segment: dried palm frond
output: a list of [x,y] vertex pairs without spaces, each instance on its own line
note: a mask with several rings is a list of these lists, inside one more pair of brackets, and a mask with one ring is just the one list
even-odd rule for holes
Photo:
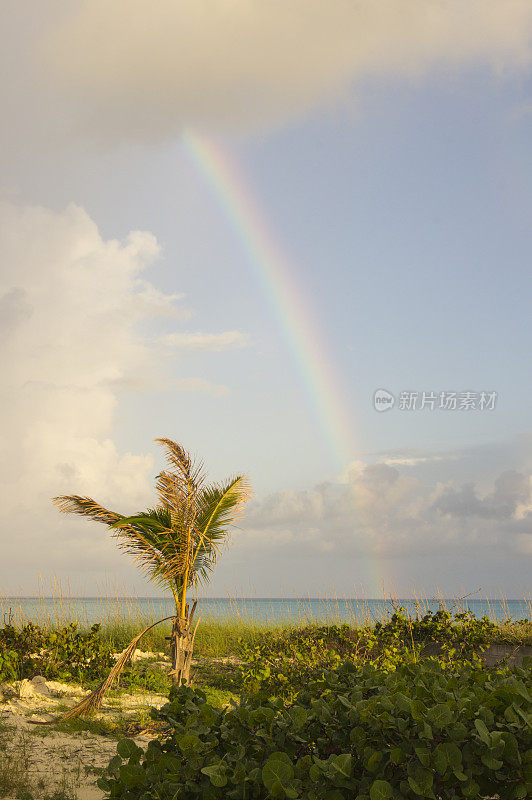
[[176,442],[166,438],[159,438],[155,440],[166,448],[166,458],[169,465],[177,471],[176,478],[181,481],[189,488],[193,485],[198,491],[205,481],[204,466],[202,461],[196,462],[184,448]]
[[120,655],[107,677],[99,685],[93,692],[60,717],[51,721],[28,720],[33,724],[49,725],[50,724],[57,724],[89,714],[97,710],[100,706],[106,693],[109,691],[112,685],[118,678],[133,655],[141,638],[150,630],[157,625],[165,621],[172,619],[176,619],[175,615],[164,618],[150,625],[134,638],[126,648]]
[[173,474],[162,470],[156,477],[155,485],[161,506],[171,511],[179,508],[182,495],[182,488]]
[[90,497],[84,497],[76,495],[69,496],[60,496],[53,498],[52,502],[56,505],[61,513],[75,513],[109,525],[112,525],[122,518],[120,514],[109,510],[100,505]]

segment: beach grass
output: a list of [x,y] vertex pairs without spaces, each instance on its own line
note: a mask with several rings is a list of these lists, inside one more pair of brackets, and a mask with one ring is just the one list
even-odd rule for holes
[[[323,624],[334,625],[347,623],[353,629],[370,628],[389,619],[394,610],[399,610],[403,601],[394,595],[383,596],[381,605],[377,610],[367,598],[353,599],[331,595],[319,600],[318,607],[311,597],[295,599],[298,614],[294,614],[294,599],[284,613],[282,605],[262,602],[260,617],[255,614],[251,600],[230,596],[207,614],[203,613],[200,606],[196,616],[198,627],[195,642],[195,653],[199,656],[212,658],[236,655],[241,648],[241,643],[252,646],[264,640],[281,638],[294,629]],[[47,630],[56,630],[75,621],[80,631],[88,630],[96,619],[101,628],[99,633],[118,653],[143,629],[155,623],[163,616],[158,598],[137,597],[124,587],[108,584],[100,588],[98,596],[87,598],[76,597],[68,584],[54,578],[47,584],[41,580],[38,593],[28,607],[28,598],[14,598],[0,591],[0,626],[10,623],[20,628],[29,621]],[[532,644],[532,599],[526,596],[520,603],[527,613],[527,620],[512,620],[507,600],[501,596],[497,600],[498,616],[489,598],[482,598],[486,604],[488,618],[501,630],[497,641],[513,644]],[[434,603],[453,614],[467,611],[469,594],[458,600],[450,600],[439,594],[426,599],[423,592],[412,592],[411,607],[406,615],[422,617]],[[142,640],[140,649],[161,652],[167,651],[171,622],[165,622],[151,629]],[[499,619],[502,607],[505,619]],[[169,600],[169,615],[173,609]]]

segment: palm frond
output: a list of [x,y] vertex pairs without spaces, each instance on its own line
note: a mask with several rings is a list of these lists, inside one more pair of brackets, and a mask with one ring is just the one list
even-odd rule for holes
[[166,449],[166,458],[169,464],[183,474],[189,474],[192,467],[192,460],[190,454],[178,443],[167,438],[158,438],[154,440]]
[[159,501],[162,506],[170,510],[177,510],[181,505],[185,491],[183,484],[173,473],[162,471],[156,477],[155,486],[159,497]]
[[199,550],[194,561],[194,567],[192,575],[192,581],[197,586],[206,586],[209,580],[211,572],[212,572],[216,564],[218,554],[218,550],[211,548],[204,548]]
[[[123,551],[134,557],[136,562],[149,578],[164,584],[170,584],[175,577],[174,572],[171,568],[174,552],[172,529],[155,532],[145,527],[137,521],[133,524],[116,528],[112,532],[119,548]],[[130,519],[139,520],[138,516]]]
[[[135,558],[150,576],[160,581],[170,583],[179,581],[190,566],[193,555],[193,539],[185,536],[181,527],[175,528],[172,524],[173,513],[167,509],[157,511],[151,510],[118,520],[114,525],[110,526],[118,540],[118,546]],[[118,531],[122,531],[124,536],[118,537]],[[155,557],[157,564],[153,563]]]
[[157,509],[148,509],[132,516],[122,517],[109,527],[114,528],[140,525],[146,530],[156,533],[163,533],[171,528],[171,516],[168,509],[159,508]]
[[167,509],[170,514],[171,524],[175,529],[188,530],[192,528],[197,511],[197,500],[200,489],[193,484],[187,485],[182,478],[172,473],[163,471],[156,476],[156,488],[161,506]]
[[120,520],[122,516],[103,507],[91,498],[75,495],[68,496],[59,496],[52,499],[52,501],[58,508],[61,513],[73,513],[90,518],[96,521],[111,525]]
[[196,580],[202,581],[206,580],[215,563],[220,547],[220,543],[227,538],[229,530],[241,517],[241,508],[251,495],[251,487],[246,476],[236,476],[225,483],[213,485],[204,490],[200,498],[199,505],[195,526],[195,545],[192,565]]
[[167,554],[162,546],[166,543],[157,540],[156,535],[149,527],[144,527],[145,520],[153,525],[155,520],[151,514],[147,515],[147,520],[142,519],[145,512],[129,518],[106,509],[91,498],[73,495],[56,497],[52,500],[62,513],[74,513],[102,523],[108,526],[117,542],[118,547],[134,557],[136,561],[147,576],[158,582],[166,585],[172,580],[172,576],[167,576],[165,567],[167,559]]
[[166,460],[171,467],[176,470],[176,477],[184,482],[189,488],[194,486],[197,490],[203,485],[205,478],[203,463],[194,460],[188,451],[176,442],[166,438],[158,438],[155,441],[161,444],[166,450]]
[[225,536],[227,527],[233,525],[240,520],[242,515],[241,511],[242,507],[252,495],[250,484],[246,476],[235,476],[224,483],[214,484],[209,487],[203,492],[199,502],[199,507],[196,519],[196,528],[200,535],[214,541]]

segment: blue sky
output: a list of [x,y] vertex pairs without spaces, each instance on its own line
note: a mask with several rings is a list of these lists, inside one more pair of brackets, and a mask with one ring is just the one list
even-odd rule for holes
[[[7,591],[34,586],[36,574],[69,573],[85,592],[108,576],[143,591],[147,588],[95,525],[57,518],[47,505],[52,493],[93,493],[122,511],[150,501],[150,483],[161,462],[153,438],[173,437],[203,456],[215,478],[238,470],[250,473],[257,497],[211,587],[216,595],[250,586],[260,594],[335,592],[353,595],[355,584],[375,595],[383,581],[403,593],[418,585],[449,592],[478,587],[516,597],[528,590],[532,533],[530,418],[530,231],[532,103],[530,61],[532,15],[525,2],[505,11],[495,3],[454,5],[432,19],[430,5],[411,1],[393,37],[376,17],[365,21],[375,43],[369,51],[345,2],[332,3],[328,14],[311,2],[299,61],[286,44],[299,5],[260,11],[252,25],[245,2],[232,4],[233,24],[261,42],[260,58],[242,44],[223,62],[225,28],[213,29],[188,2],[179,3],[180,22],[197,37],[197,59],[158,62],[157,44],[165,53],[164,13],[173,21],[171,3],[159,14],[142,2],[116,42],[120,3],[109,12],[99,0],[50,4],[48,11],[28,0],[11,12],[3,55],[11,77],[4,87],[3,172],[5,272],[0,287],[7,322],[4,462],[17,465],[4,479],[6,498],[19,512],[29,480],[36,481],[35,499],[21,518],[16,546],[5,529],[12,566],[0,578]],[[353,433],[352,462],[341,463],[322,429],[293,353],[239,236],[185,152],[181,137],[184,129],[198,129],[236,164],[288,260],[288,270],[331,363]],[[392,391],[496,391],[494,411],[374,411],[372,395],[378,387]],[[208,336],[234,333],[234,345],[167,348],[160,337],[189,332]],[[100,64],[91,51],[91,27],[99,31]],[[41,337],[46,354],[36,364],[34,342]],[[145,231],[134,247],[125,244],[130,231]],[[382,8],[393,20],[398,7],[392,1]]]

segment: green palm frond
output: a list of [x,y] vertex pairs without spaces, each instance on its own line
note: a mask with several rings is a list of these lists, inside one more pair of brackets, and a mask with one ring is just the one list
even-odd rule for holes
[[245,476],[236,476],[225,483],[212,485],[203,491],[199,502],[195,525],[195,546],[192,564],[193,577],[196,581],[203,582],[208,578],[209,573],[213,568],[222,543],[228,536],[228,529],[240,519],[240,511],[243,504],[249,499],[251,492],[249,482]]
[[163,471],[156,476],[156,488],[161,506],[167,509],[170,513],[172,526],[176,529],[192,530],[197,509],[198,488],[194,485],[186,486],[180,478],[174,474]]
[[132,516],[122,517],[110,526],[112,528],[124,527],[138,525],[155,533],[161,533],[171,528],[171,519],[170,510],[163,508],[149,509]]
[[110,527],[114,531],[123,530],[123,535],[119,541],[119,546],[135,558],[154,579],[161,583],[165,583],[175,588],[182,585],[184,574],[189,571],[194,552],[194,539],[182,535],[182,527],[174,527],[172,523],[173,513],[168,509],[149,509],[148,511],[120,519]]
[[155,486],[159,497],[159,501],[161,505],[169,510],[177,510],[182,505],[183,499],[186,494],[186,489],[173,473],[162,471],[156,477]]
[[199,534],[213,541],[224,538],[227,532],[227,527],[235,524],[241,517],[241,508],[251,495],[251,491],[248,479],[244,476],[236,476],[224,483],[214,484],[204,490],[200,498],[195,527]]
[[172,514],[168,509],[150,509],[129,517],[124,517],[120,519],[110,527],[113,531],[122,531],[119,545],[144,565],[155,579],[172,584],[179,580],[183,570],[178,558],[180,551],[180,538],[177,531],[173,528],[171,520]]
[[197,585],[206,585],[213,570],[216,564],[218,553],[218,549],[209,545],[205,546],[201,545],[197,548],[192,575],[192,582]]

